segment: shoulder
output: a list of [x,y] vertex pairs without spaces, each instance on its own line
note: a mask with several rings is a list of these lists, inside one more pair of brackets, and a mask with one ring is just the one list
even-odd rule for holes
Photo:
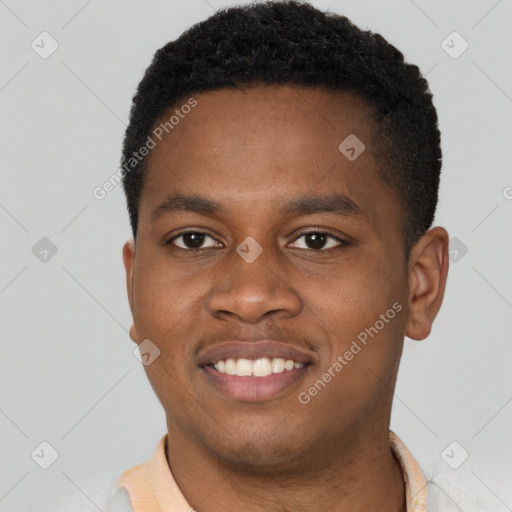
[[127,491],[123,488],[117,488],[116,483],[117,485],[118,478],[112,478],[101,487],[91,498],[98,507],[104,512],[133,512],[130,502],[130,499]]
[[437,465],[426,469],[424,473],[427,481],[427,512],[499,512],[508,510],[504,503],[495,496],[470,469],[461,468],[454,470]]
[[112,477],[110,476],[102,479],[100,484],[89,482],[92,485],[82,486],[86,489],[94,489],[91,491],[82,491],[86,498],[80,500],[76,492],[60,498],[60,502],[51,510],[58,512],[70,512],[87,511],[92,510],[91,506],[96,510],[100,510],[103,512],[133,512],[128,493],[125,488],[117,488],[118,477]]

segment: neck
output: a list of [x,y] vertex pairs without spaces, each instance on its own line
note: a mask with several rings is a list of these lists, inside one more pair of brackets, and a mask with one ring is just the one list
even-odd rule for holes
[[249,512],[265,510],[271,512],[283,512],[301,510],[313,511],[328,510],[335,512],[377,510],[406,512],[404,481],[400,467],[390,448],[388,428],[361,429],[337,443],[330,441],[316,447],[302,457],[302,462],[278,468],[258,465],[248,468],[241,468],[225,462],[214,455],[201,444],[187,436],[172,424],[168,424],[169,440],[167,447],[167,460],[177,484],[190,505],[199,512],[216,512],[239,509]]

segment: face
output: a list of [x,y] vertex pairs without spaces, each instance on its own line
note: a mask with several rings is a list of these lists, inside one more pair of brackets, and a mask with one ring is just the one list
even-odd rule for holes
[[[351,95],[287,86],[270,86],[245,90],[224,90],[195,95],[198,104],[150,151],[147,176],[140,200],[136,248],[128,241],[123,248],[129,299],[134,321],[130,334],[135,343],[148,339],[160,349],[160,355],[144,369],[166,412],[168,429],[198,443],[226,461],[269,466],[296,464],[329,452],[333,447],[389,424],[391,400],[410,307],[410,269],[405,259],[399,198],[378,176],[379,156],[372,151],[372,123],[366,102]],[[366,146],[358,156],[358,146],[338,147],[352,133]]]

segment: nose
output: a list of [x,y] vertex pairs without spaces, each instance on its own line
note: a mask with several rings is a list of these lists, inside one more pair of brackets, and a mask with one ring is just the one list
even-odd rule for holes
[[207,305],[213,317],[220,318],[227,315],[234,316],[245,323],[256,323],[266,316],[294,317],[302,311],[302,303],[290,280],[290,274],[285,272],[281,263],[275,258],[270,250],[264,250],[254,261],[248,262],[235,251],[226,267],[225,271],[210,292],[207,299]]

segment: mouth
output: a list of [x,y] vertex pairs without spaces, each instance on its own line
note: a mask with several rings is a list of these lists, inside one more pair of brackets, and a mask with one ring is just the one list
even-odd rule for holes
[[250,376],[259,378],[292,370],[302,368],[304,364],[290,359],[286,360],[283,358],[271,358],[265,357],[254,360],[244,359],[245,358],[221,360],[209,366],[212,367],[221,374],[243,376]]
[[294,387],[299,381],[303,380],[310,367],[316,360],[316,355],[278,342],[261,341],[259,342],[242,342],[226,343],[215,347],[200,356],[199,366],[209,382],[215,389],[223,394],[241,401],[256,402],[267,400],[275,397]]

